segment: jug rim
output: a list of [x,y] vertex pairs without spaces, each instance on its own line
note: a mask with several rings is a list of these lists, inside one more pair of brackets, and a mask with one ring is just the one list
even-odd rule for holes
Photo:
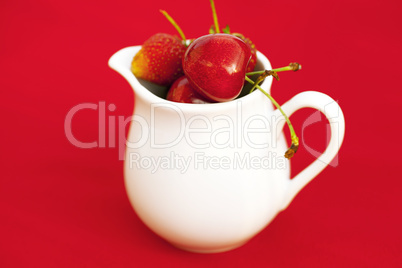
[[[227,102],[209,103],[202,104],[182,103],[170,101],[158,96],[142,85],[138,79],[131,71],[131,63],[134,56],[141,48],[143,46],[131,46],[123,48],[119,50],[111,56],[108,62],[109,67],[114,70],[122,76],[123,76],[133,89],[136,99],[139,98],[149,103],[174,105],[178,108],[185,110],[192,110],[207,111],[225,108],[229,106],[235,105],[239,102],[245,103],[252,102],[257,98],[266,98],[261,91],[257,90],[251,93]],[[260,64],[264,70],[268,70],[272,69],[270,62],[265,55],[258,51],[257,52],[257,65]],[[270,94],[271,85],[273,80],[272,76],[268,76],[260,86],[268,93]]]

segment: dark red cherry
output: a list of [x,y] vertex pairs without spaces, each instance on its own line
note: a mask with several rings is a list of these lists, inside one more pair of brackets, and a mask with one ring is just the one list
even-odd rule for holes
[[251,57],[250,47],[241,39],[233,35],[220,33],[218,34],[211,34],[203,36],[193,41],[189,46],[183,58],[183,70],[193,88],[206,99],[215,102],[223,102],[235,99],[240,93],[243,87],[247,67]]
[[253,72],[257,62],[257,50],[254,44],[249,38],[246,37],[241,39],[249,46],[251,53],[251,58],[247,67],[246,73],[247,72]]
[[173,83],[169,90],[167,94],[167,100],[183,103],[193,103],[197,104],[208,103],[208,101],[204,100],[191,86],[187,77],[185,76],[181,76]]

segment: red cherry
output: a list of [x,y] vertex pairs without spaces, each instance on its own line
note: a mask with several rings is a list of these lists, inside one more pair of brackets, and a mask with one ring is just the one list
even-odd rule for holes
[[242,40],[249,46],[251,53],[251,58],[247,67],[246,73],[247,72],[253,72],[257,62],[257,50],[254,44],[249,38],[246,37]]
[[193,103],[197,104],[208,103],[208,101],[204,100],[191,86],[187,77],[186,76],[182,76],[176,80],[172,85],[169,90],[167,94],[167,100],[183,103]]
[[229,34],[210,34],[201,37],[193,41],[187,49],[183,59],[183,68],[184,72],[188,78],[190,83],[195,90],[206,99],[215,102],[223,102],[232,100],[239,95],[243,87],[247,66],[251,57],[250,47],[244,41],[237,37]]

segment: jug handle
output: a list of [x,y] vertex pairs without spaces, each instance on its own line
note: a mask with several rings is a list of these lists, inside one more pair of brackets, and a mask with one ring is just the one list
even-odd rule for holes
[[[343,113],[338,103],[326,94],[314,91],[307,91],[298,94],[291,99],[282,106],[283,111],[289,116],[301,108],[313,108],[318,110],[325,115],[329,122],[331,133],[331,137],[326,149],[317,159],[298,174],[294,178],[290,180],[288,188],[285,193],[285,197],[283,209],[287,207],[301,189],[305,186],[325,168],[334,158],[337,154],[340,148],[344,138],[345,128],[345,122]],[[285,123],[285,120],[279,120],[277,131],[277,138],[281,137],[281,133]],[[275,111],[276,118],[281,117],[284,119],[279,110]]]

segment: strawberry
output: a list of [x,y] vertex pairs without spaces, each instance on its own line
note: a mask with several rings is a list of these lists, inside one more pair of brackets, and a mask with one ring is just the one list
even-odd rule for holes
[[144,43],[141,49],[134,57],[131,66],[131,70],[136,77],[164,86],[169,86],[178,78],[183,75],[182,63],[182,59],[186,50],[185,44],[177,37],[169,34],[159,33],[152,36],[147,40]]

